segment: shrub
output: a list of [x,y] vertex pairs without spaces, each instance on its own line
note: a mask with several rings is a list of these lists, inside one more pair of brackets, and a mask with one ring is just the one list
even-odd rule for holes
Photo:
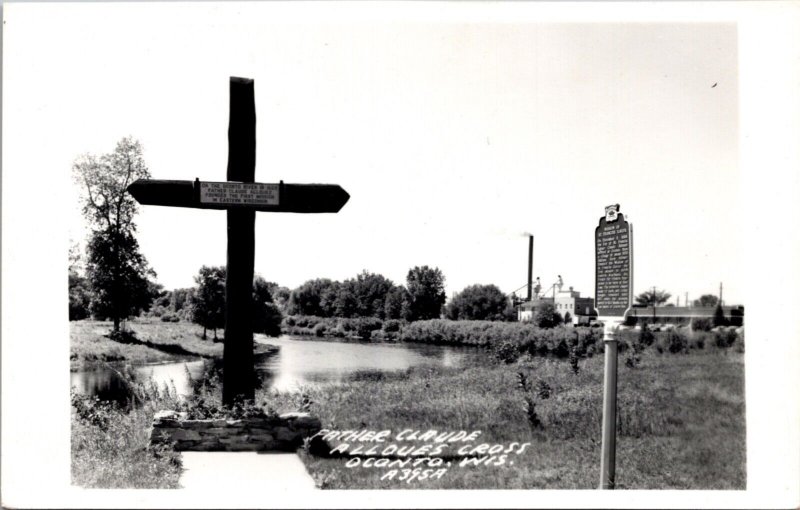
[[179,322],[180,318],[174,314],[169,312],[166,313],[162,315],[161,314],[160,320],[163,322]]
[[693,331],[710,331],[713,326],[713,321],[709,318],[699,318],[695,317],[691,323],[691,327]]
[[673,330],[666,332],[666,339],[667,347],[670,353],[688,352],[688,339],[683,333]]
[[320,337],[324,336],[326,332],[327,328],[327,326],[323,323],[319,323],[314,326],[313,331],[315,336]]
[[383,331],[388,332],[399,332],[401,325],[401,321],[395,319],[386,320],[383,324]]
[[736,340],[738,335],[736,334],[735,330],[725,329],[721,329],[714,332],[715,345],[720,348],[727,348],[733,345]]
[[638,343],[644,346],[651,346],[655,340],[655,336],[646,324],[643,324],[639,332],[638,339]]
[[537,310],[534,320],[536,325],[541,328],[552,328],[562,323],[564,318],[556,311],[554,305],[550,303],[542,303]]
[[715,327],[720,326],[728,326],[728,320],[725,315],[723,310],[721,304],[718,304],[715,310],[715,313],[713,317],[713,324]]
[[517,346],[509,342],[504,342],[495,350],[495,355],[497,359],[507,364],[515,363],[519,357],[520,353]]

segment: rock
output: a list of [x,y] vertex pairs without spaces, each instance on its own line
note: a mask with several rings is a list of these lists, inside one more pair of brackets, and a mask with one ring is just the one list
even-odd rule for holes
[[201,440],[201,436],[199,432],[189,429],[177,429],[171,435],[174,440]]
[[178,413],[174,411],[159,411],[155,417],[151,438],[152,442],[173,444],[176,451],[291,451],[302,445],[303,438],[313,435],[321,429],[321,423],[319,419],[304,412],[285,413],[279,417],[252,417],[240,419],[221,419],[187,420],[187,413]]

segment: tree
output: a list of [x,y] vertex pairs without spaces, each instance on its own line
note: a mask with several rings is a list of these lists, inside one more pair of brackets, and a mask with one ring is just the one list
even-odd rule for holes
[[410,320],[421,320],[432,319],[440,317],[443,306],[446,300],[446,294],[444,288],[445,277],[439,268],[432,268],[425,266],[416,266],[408,271],[406,282],[408,295]]
[[281,332],[282,313],[273,301],[272,289],[277,289],[278,285],[273,282],[268,282],[259,276],[255,276],[253,284],[253,331],[266,334],[270,336],[279,336]]
[[719,303],[716,308],[715,313],[713,317],[713,323],[714,327],[721,326],[728,326],[729,322],[724,313],[722,306]]
[[356,278],[343,282],[340,295],[344,292],[352,292],[355,302],[355,308],[354,315],[349,316],[362,317],[373,317],[383,319],[385,312],[385,300],[387,295],[394,286],[393,282],[381,275],[364,270],[358,274]]
[[192,321],[204,327],[203,339],[207,338],[206,330],[211,328],[214,332],[214,339],[217,339],[216,330],[225,326],[225,290],[226,268],[221,266],[216,267],[202,266],[194,279],[198,286],[192,303]]
[[663,290],[659,290],[654,288],[646,291],[636,296],[635,299],[637,304],[652,307],[662,305],[668,301],[671,296],[671,294]]
[[69,297],[69,321],[86,319],[89,315],[91,299],[91,295],[89,282],[85,277],[81,276],[74,272],[70,271],[68,275]]
[[91,298],[90,286],[88,281],[82,274],[82,259],[77,244],[74,244],[69,251],[68,285],[69,291],[69,321],[86,319],[89,315]]
[[[332,316],[328,313],[333,308],[333,304],[330,300],[331,295],[329,293],[331,287],[339,284],[328,279],[315,279],[307,281],[291,292],[287,308],[288,314],[295,315]],[[323,296],[327,298],[323,302]]]
[[410,310],[409,305],[410,298],[407,290],[402,286],[394,286],[386,296],[384,308],[384,315],[386,319],[408,319],[410,316]]
[[563,319],[558,311],[557,313],[554,305],[548,301],[538,306],[534,319],[536,325],[541,328],[552,328],[562,323]]
[[120,321],[149,306],[150,299],[142,305],[141,300],[149,277],[155,277],[155,273],[148,267],[146,260],[139,252],[139,247],[134,236],[135,226],[133,219],[137,209],[136,201],[126,192],[128,186],[137,179],[150,177],[139,142],[130,138],[124,138],[118,142],[114,152],[99,157],[87,154],[80,157],[73,163],[73,178],[82,190],[82,211],[92,230],[87,248],[89,259],[87,266],[87,275],[93,295],[92,312],[111,318],[114,323],[114,331],[119,331]]
[[693,301],[693,305],[696,307],[713,307],[717,306],[719,300],[718,297],[712,294],[704,294],[698,299]]
[[114,321],[114,331],[119,331],[120,321],[148,309],[158,289],[151,284],[149,277],[155,277],[155,273],[147,265],[146,261],[139,251],[138,243],[131,232],[98,230],[93,233],[87,247],[89,255],[87,267],[88,281],[92,290],[91,311],[95,317],[110,318]]
[[482,285],[478,284],[467,287],[455,295],[448,305],[446,311],[447,318],[454,320],[489,320],[496,321],[505,319],[504,311],[507,305],[507,299],[504,293],[495,285]]

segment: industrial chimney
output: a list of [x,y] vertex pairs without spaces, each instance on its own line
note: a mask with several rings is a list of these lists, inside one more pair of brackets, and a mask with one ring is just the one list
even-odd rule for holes
[[533,235],[529,235],[529,253],[528,268],[527,291],[527,300],[532,302],[532,290],[533,260],[533,247],[534,239]]

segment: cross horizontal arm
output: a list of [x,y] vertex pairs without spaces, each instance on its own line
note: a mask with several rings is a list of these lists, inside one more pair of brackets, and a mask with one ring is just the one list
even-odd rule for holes
[[[231,203],[231,200],[238,200],[236,190],[230,191],[231,187],[235,188],[239,183],[203,183],[199,181],[138,179],[128,187],[128,191],[141,205],[157,205],[161,206],[224,210],[229,209],[246,209],[265,212],[321,213],[337,213],[349,199],[349,194],[338,185],[324,184],[274,184],[268,185],[256,183],[242,185],[274,188],[277,193],[273,196],[244,203]],[[210,192],[205,192],[201,201],[200,186],[209,184],[220,185],[213,199]]]

